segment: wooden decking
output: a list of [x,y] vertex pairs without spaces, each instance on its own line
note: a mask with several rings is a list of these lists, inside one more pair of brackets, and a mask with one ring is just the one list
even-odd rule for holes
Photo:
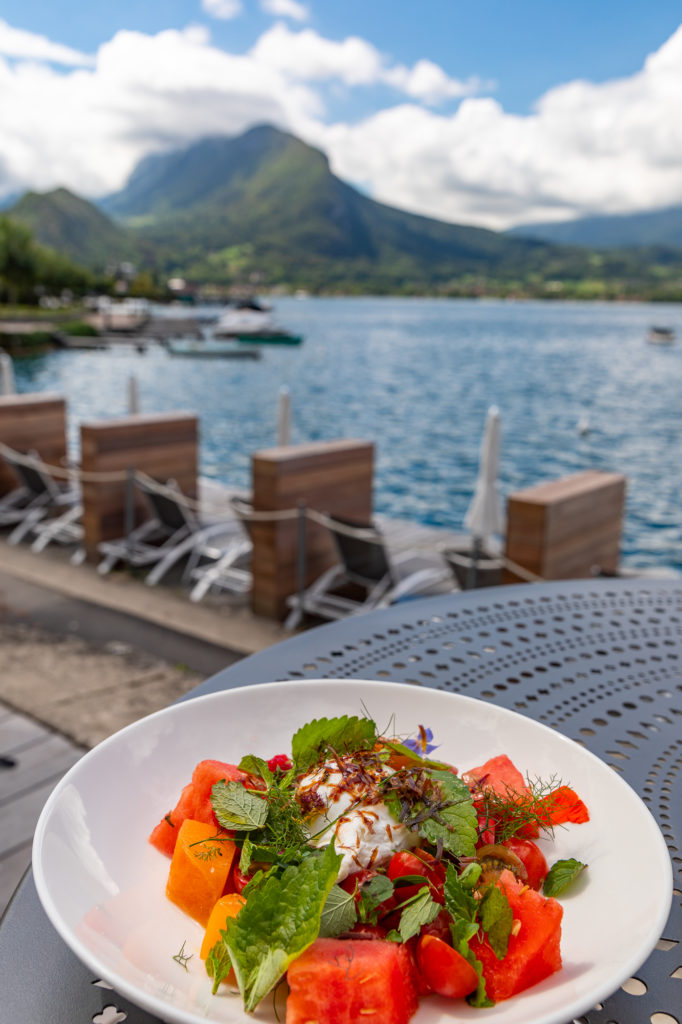
[[4,910],[30,862],[33,834],[41,809],[58,780],[83,754],[84,750],[25,715],[16,713],[4,704],[0,704],[0,839],[0,914]]

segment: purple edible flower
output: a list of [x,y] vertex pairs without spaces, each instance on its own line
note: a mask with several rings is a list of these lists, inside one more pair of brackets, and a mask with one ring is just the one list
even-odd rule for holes
[[433,737],[433,733],[431,729],[419,724],[419,733],[418,737],[405,740],[404,745],[422,757],[430,753],[440,745],[432,744]]

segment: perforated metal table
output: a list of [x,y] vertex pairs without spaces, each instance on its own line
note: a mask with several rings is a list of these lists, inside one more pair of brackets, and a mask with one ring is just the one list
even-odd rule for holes
[[[589,749],[621,774],[643,799],[659,823],[671,855],[675,887],[671,915],[657,948],[632,981],[582,1018],[579,1024],[682,1024],[682,581],[592,580],[496,588],[431,599],[405,602],[385,611],[355,617],[312,630],[240,662],[206,681],[188,696],[274,680],[352,677],[390,680],[461,693],[505,706],[556,729]],[[30,873],[17,891],[0,928],[0,1024],[119,1024],[149,1024],[153,1019],[117,994],[95,986],[91,973],[76,960],[51,927],[39,905]]]

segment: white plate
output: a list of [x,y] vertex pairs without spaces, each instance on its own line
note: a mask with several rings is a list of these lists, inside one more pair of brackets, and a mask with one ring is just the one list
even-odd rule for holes
[[[164,897],[169,861],[146,842],[150,830],[174,804],[198,761],[208,757],[236,763],[249,751],[264,757],[289,750],[291,736],[300,725],[316,717],[369,712],[382,730],[391,725],[397,735],[412,735],[420,722],[432,728],[440,745],[436,754],[464,771],[499,753],[507,753],[524,773],[544,778],[557,776],[574,786],[590,809],[591,822],[556,830],[554,840],[543,842],[548,860],[574,856],[590,865],[575,893],[563,900],[563,970],[528,991],[485,1012],[432,996],[422,1001],[414,1024],[475,1020],[506,1024],[561,1024],[584,1013],[619,987],[647,958],[665,925],[672,897],[672,875],[668,852],[656,823],[641,801],[614,771],[573,742],[527,718],[473,699],[404,685],[371,681],[324,680],[265,684],[219,693],[172,706],[132,725],[100,744],[70,770],[49,798],[38,822],[33,849],[34,878],[45,912],[67,944],[94,973],[138,1005],[170,1023],[246,1022],[239,997],[225,992],[213,997],[198,954],[203,930]],[[192,957],[186,972],[173,958],[183,944]],[[275,1021],[270,999],[263,1000],[256,1017]]]

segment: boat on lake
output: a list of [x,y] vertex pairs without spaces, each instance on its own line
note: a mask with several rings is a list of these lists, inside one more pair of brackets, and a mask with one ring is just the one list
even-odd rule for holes
[[212,333],[217,338],[232,338],[244,343],[300,345],[302,341],[302,336],[292,334],[274,320],[269,310],[255,307],[255,305],[235,307],[231,306],[226,308],[217,320]]
[[674,343],[675,339],[675,331],[671,328],[658,326],[654,326],[649,329],[647,336],[647,341],[649,344],[664,345],[670,345]]
[[171,355],[188,357],[209,358],[258,359],[262,356],[260,350],[255,348],[245,348],[234,342],[206,341],[206,342],[193,339],[187,340],[170,340],[167,344],[167,349]]

